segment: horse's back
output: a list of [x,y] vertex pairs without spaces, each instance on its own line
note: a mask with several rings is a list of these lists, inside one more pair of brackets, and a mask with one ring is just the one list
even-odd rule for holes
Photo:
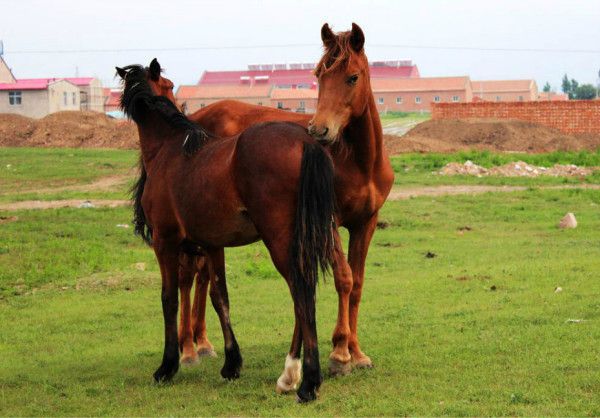
[[189,119],[217,135],[223,137],[231,136],[239,134],[253,125],[264,122],[275,121],[282,121],[293,122],[303,127],[307,127],[312,115],[302,114],[285,111],[264,106],[255,105],[234,100],[223,100],[211,104],[189,115]]

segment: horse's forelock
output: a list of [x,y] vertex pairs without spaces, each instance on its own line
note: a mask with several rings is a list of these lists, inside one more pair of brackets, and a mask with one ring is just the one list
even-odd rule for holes
[[322,57],[315,69],[315,76],[318,77],[324,73],[332,71],[343,64],[347,64],[353,51],[350,41],[351,37],[351,31],[345,31],[337,34],[330,46],[326,46]]

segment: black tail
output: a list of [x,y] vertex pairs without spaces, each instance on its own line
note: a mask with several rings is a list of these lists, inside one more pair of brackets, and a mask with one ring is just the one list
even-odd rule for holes
[[140,236],[148,245],[152,245],[152,227],[148,224],[142,205],[142,198],[147,177],[147,174],[143,162],[140,157],[140,176],[130,190],[133,202],[134,216],[133,221],[135,234]]
[[334,183],[334,169],[331,159],[320,145],[313,143],[305,143],[302,156],[299,191],[295,218],[294,235],[291,247],[290,262],[290,270],[296,301],[309,320],[314,320],[314,311],[315,293],[319,270],[326,272],[333,263],[334,251],[334,240],[333,236],[335,204]]

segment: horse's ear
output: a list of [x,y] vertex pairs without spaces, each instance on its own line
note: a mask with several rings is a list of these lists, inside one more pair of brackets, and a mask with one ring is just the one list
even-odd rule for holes
[[350,43],[354,51],[358,53],[362,50],[364,45],[365,39],[364,34],[362,30],[356,23],[352,23],[352,28],[350,38]]
[[161,67],[159,63],[155,57],[151,62],[149,67],[150,75],[151,79],[155,81],[159,79],[161,72]]
[[125,78],[127,74],[127,71],[124,69],[119,67],[115,67],[117,73],[122,79],[126,79]]
[[331,29],[328,24],[329,23],[326,23],[322,26],[321,31],[321,38],[325,47],[328,48],[334,45],[336,36]]

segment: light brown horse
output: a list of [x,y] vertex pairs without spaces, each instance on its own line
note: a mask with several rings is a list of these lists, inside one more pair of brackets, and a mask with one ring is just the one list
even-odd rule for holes
[[[353,24],[351,31],[335,34],[326,23],[320,31],[325,51],[315,71],[319,81],[319,94],[316,115],[305,115],[229,100],[214,103],[190,115],[189,119],[219,135],[233,135],[256,123],[267,121],[288,121],[297,123],[308,128],[312,135],[329,144],[327,148],[334,162],[335,170],[335,189],[337,200],[337,223],[349,230],[350,237],[348,255],[352,276],[350,281],[344,264],[334,265],[334,278],[339,297],[338,320],[332,338],[334,349],[330,356],[330,371],[334,374],[346,374],[352,367],[372,367],[372,361],[360,348],[357,332],[358,313],[364,279],[365,263],[370,242],[376,227],[378,212],[388,195],[393,183],[394,174],[382,140],[382,128],[370,85],[368,61],[364,51],[364,35],[359,25]],[[297,328],[290,352],[290,359],[299,359],[302,332]],[[297,369],[299,363],[289,360],[280,379],[290,382],[291,370]],[[204,311],[194,311],[196,327],[203,330],[206,338]],[[282,384],[280,390],[290,389],[294,384]],[[200,286],[196,292],[196,298],[202,290]]]
[[137,231],[150,240],[160,266],[162,281],[162,300],[165,335],[163,361],[153,376],[157,381],[170,380],[179,369],[179,347],[177,321],[179,281],[189,264],[181,258],[208,255],[211,281],[211,297],[220,319],[225,341],[225,363],[221,371],[223,378],[233,379],[239,377],[242,359],[229,319],[229,304],[224,280],[220,280],[225,264],[220,256],[224,247],[244,245],[262,239],[266,246],[277,269],[287,282],[293,298],[297,329],[301,330],[304,355],[302,370],[304,376],[298,392],[299,401],[314,400],[322,379],[320,371],[316,328],[315,295],[318,270],[345,261],[339,258],[339,237],[332,223],[334,213],[333,166],[330,158],[304,129],[292,123],[266,123],[253,126],[238,136],[208,141],[206,133],[191,122],[165,97],[156,95],[148,81],[152,79],[151,70],[133,65],[116,69],[125,84],[120,103],[124,112],[136,122],[139,132],[143,170],[135,189],[134,203]]

